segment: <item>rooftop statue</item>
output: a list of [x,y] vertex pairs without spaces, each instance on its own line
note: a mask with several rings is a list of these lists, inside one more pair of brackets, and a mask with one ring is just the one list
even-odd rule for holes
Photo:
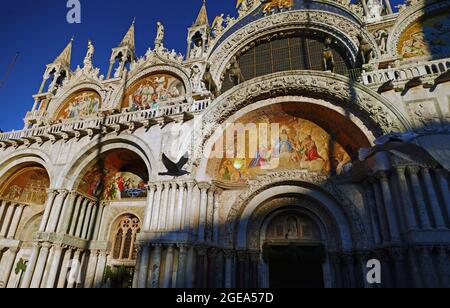
[[164,37],[165,35],[165,31],[164,27],[161,22],[157,22],[157,33],[155,41],[155,46],[163,46]]
[[92,60],[95,50],[94,46],[93,45],[91,40],[88,41],[88,46],[87,53],[85,57],[84,62],[83,62],[85,67],[93,66],[92,65]]

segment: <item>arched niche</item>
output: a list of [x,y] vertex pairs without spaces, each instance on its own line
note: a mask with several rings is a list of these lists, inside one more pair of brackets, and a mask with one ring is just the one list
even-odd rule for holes
[[126,91],[121,106],[121,108],[131,111],[135,111],[139,110],[157,108],[165,105],[183,101],[185,99],[187,92],[185,84],[183,80],[175,75],[164,71],[153,72],[139,79],[130,85]]
[[12,202],[30,205],[44,205],[47,199],[47,190],[50,185],[50,180],[47,171],[40,165],[32,163],[28,163],[16,167],[8,177],[2,181],[0,192],[0,198]]
[[95,115],[102,107],[102,99],[99,93],[93,90],[87,89],[82,89],[72,94],[64,101],[59,108],[55,111],[53,119],[56,121],[65,120],[70,120],[86,118]]
[[132,151],[127,149],[115,149],[100,154],[92,161],[86,167],[75,184],[75,187],[79,192],[91,197],[106,201],[114,201],[131,198],[134,199],[146,197],[147,191],[145,187],[149,179],[147,168],[145,163],[139,155]]
[[319,105],[304,103],[287,102],[265,106],[247,113],[232,123],[223,133],[222,137],[217,140],[207,165],[207,176],[217,181],[232,184],[245,183],[262,175],[289,170],[301,170],[327,176],[339,174],[343,172],[345,165],[355,159],[359,148],[370,146],[370,141],[357,125],[334,110]]

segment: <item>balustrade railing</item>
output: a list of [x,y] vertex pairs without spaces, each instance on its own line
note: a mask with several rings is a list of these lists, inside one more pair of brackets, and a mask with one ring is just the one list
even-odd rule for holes
[[97,117],[89,119],[77,120],[70,120],[51,125],[9,132],[0,134],[0,141],[8,141],[21,140],[34,137],[64,133],[68,133],[90,129],[99,129],[103,126],[113,126],[119,124],[128,124],[134,122],[141,122],[147,120],[154,119],[166,116],[174,116],[186,113],[190,113],[194,114],[206,109],[209,105],[211,101],[209,99],[205,100],[173,105],[168,105],[156,108],[122,113],[101,117]]

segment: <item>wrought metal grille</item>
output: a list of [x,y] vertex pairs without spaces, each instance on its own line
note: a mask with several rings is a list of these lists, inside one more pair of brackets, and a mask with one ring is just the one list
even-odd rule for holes
[[[277,72],[293,70],[313,70],[324,71],[322,57],[325,38],[318,36],[304,34],[262,42],[251,49],[245,52],[238,57],[238,62],[246,81],[261,76]],[[343,52],[338,47],[333,45],[332,47],[335,63],[335,73],[349,76],[351,65],[346,62]],[[222,91],[230,89],[234,85],[230,82],[228,71],[224,81]]]

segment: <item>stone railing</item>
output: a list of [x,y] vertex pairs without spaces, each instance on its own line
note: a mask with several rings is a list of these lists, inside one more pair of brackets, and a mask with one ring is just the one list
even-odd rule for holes
[[436,77],[444,73],[450,69],[450,58],[444,59],[406,64],[399,68],[391,68],[373,71],[371,72],[363,72],[362,77],[362,81],[364,85],[371,86],[380,85],[390,81],[397,82],[407,82],[414,78],[421,77]]
[[40,143],[49,140],[55,141],[59,139],[67,139],[73,137],[79,138],[84,135],[92,135],[100,131],[114,131],[119,132],[124,129],[128,129],[132,131],[143,126],[148,127],[158,123],[157,120],[166,117],[172,117],[185,114],[194,114],[205,110],[211,102],[210,98],[205,100],[164,106],[158,108],[128,112],[82,120],[68,121],[56,124],[0,134],[0,147],[15,146],[36,142]]

